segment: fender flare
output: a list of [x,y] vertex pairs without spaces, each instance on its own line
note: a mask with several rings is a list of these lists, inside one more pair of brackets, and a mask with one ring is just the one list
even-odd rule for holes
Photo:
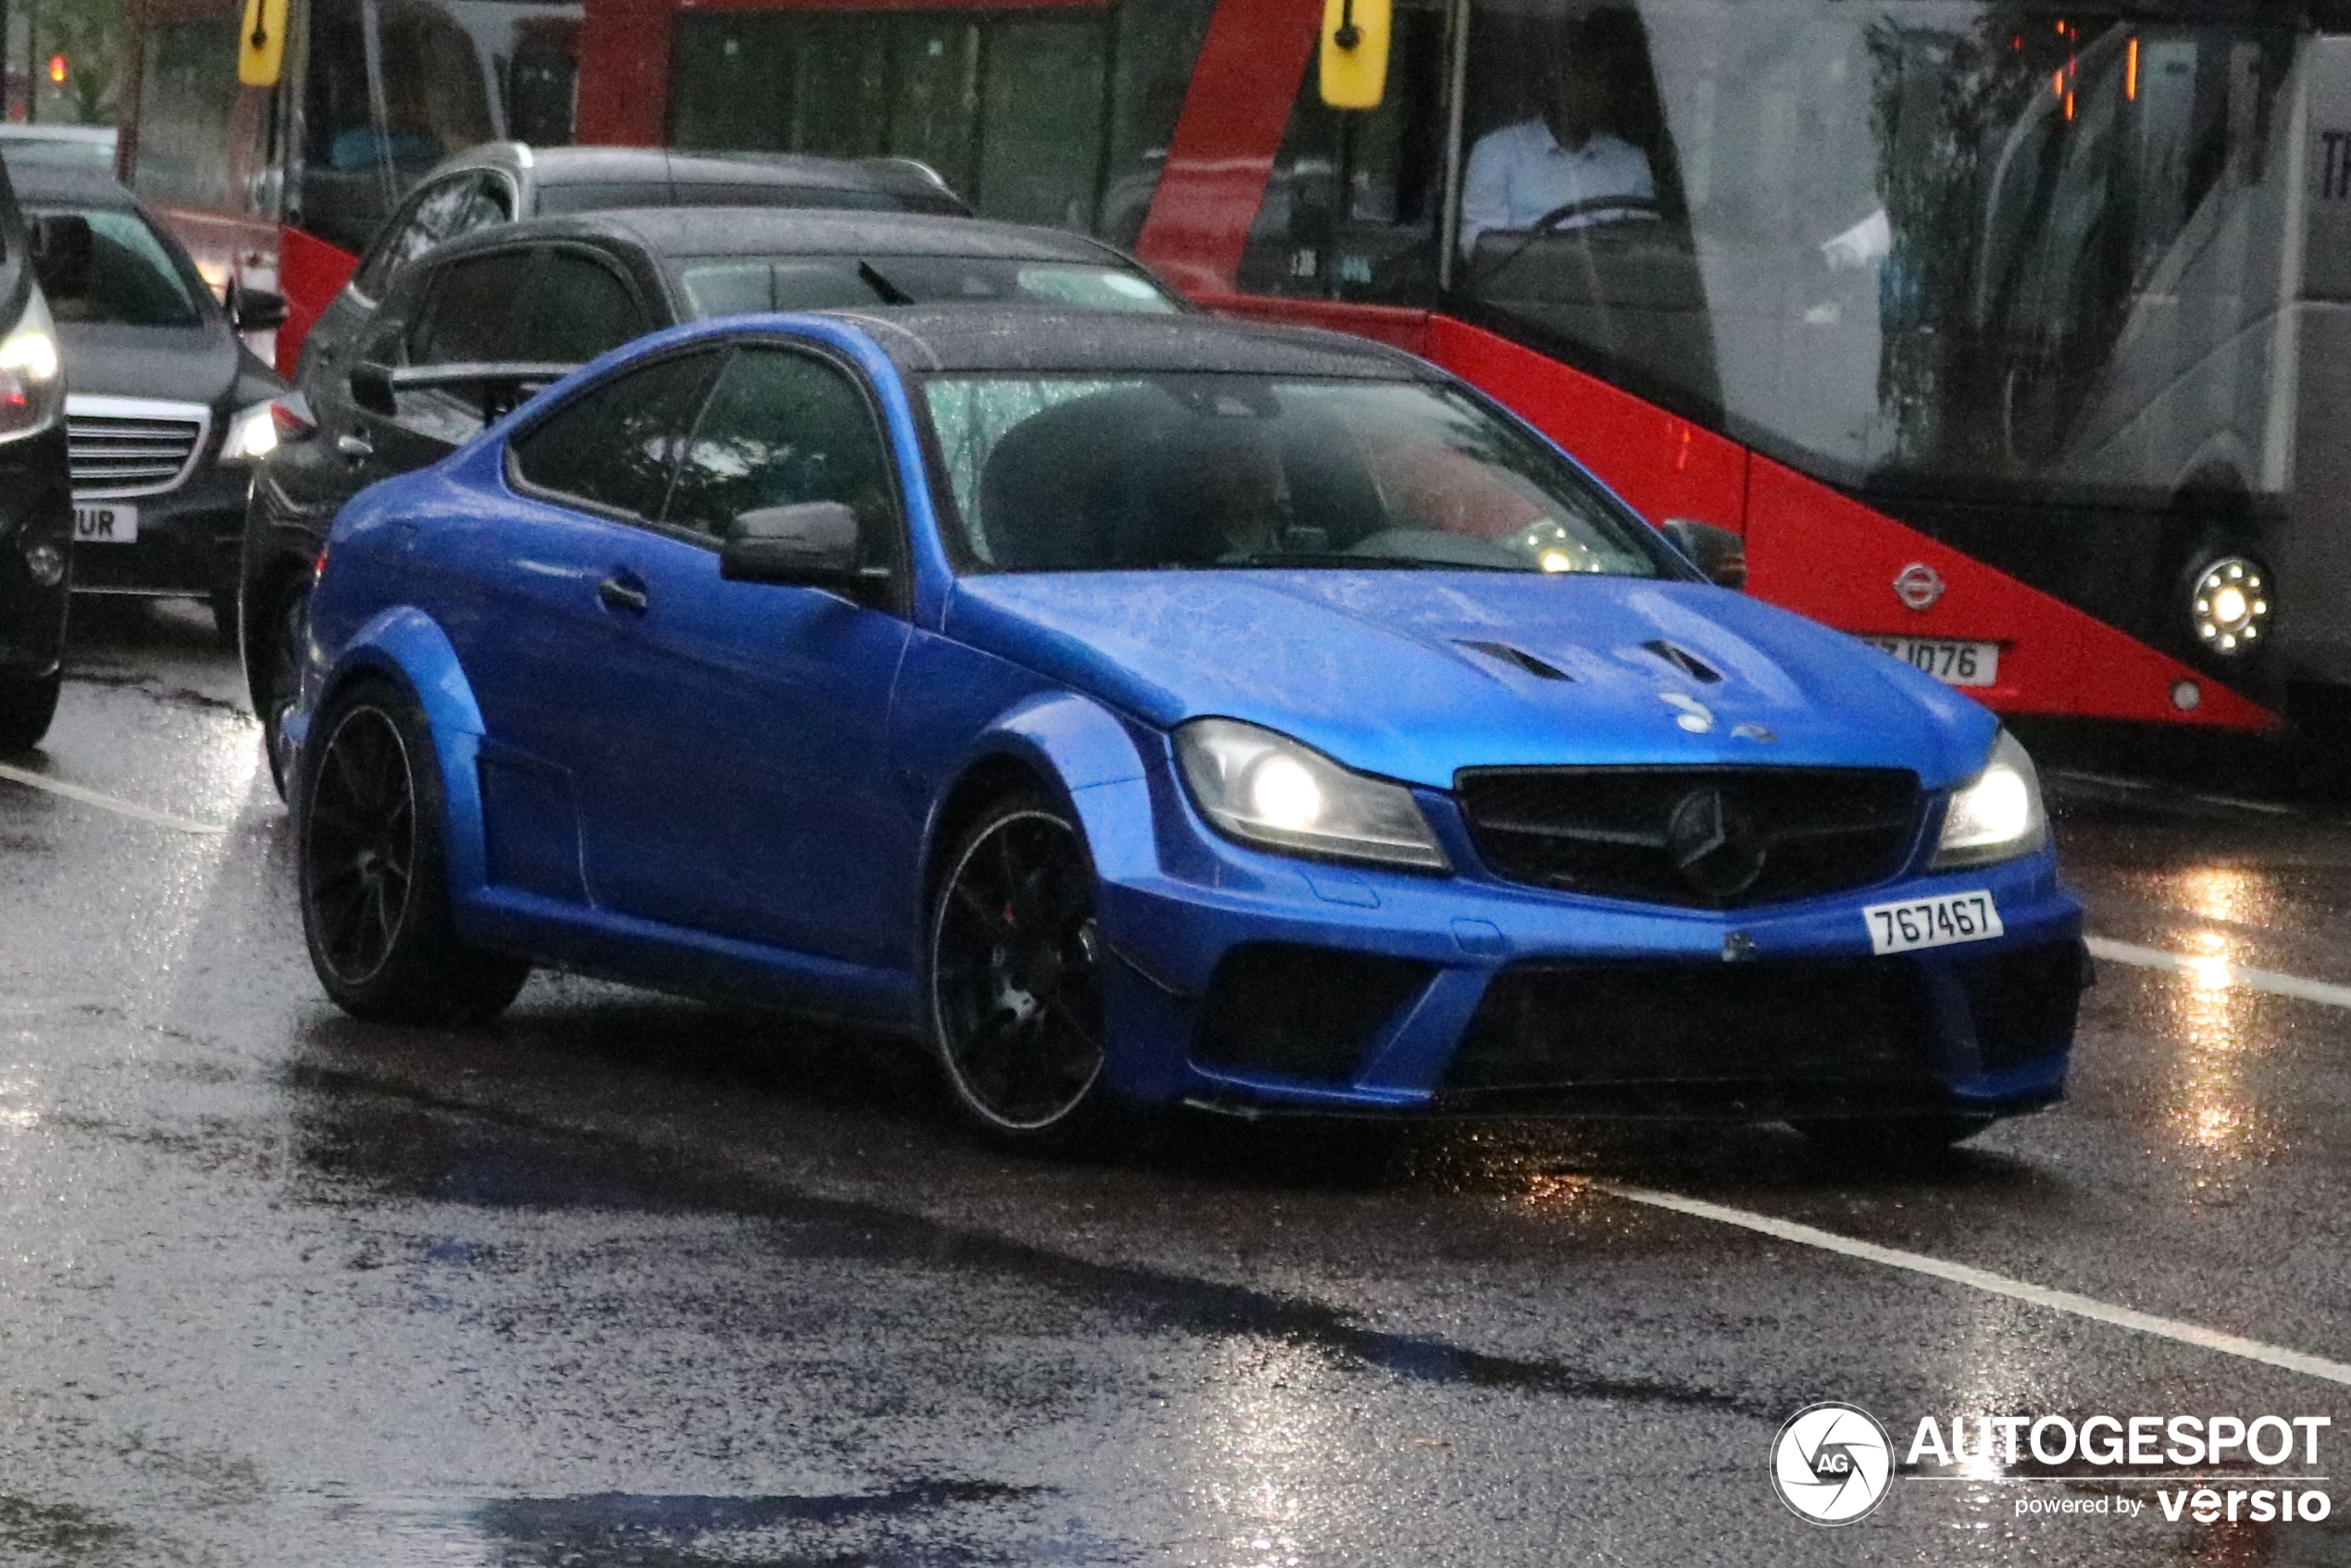
[[[1064,690],[1032,695],[1006,709],[973,738],[928,806],[918,868],[926,889],[930,871],[948,846],[940,840],[953,825],[945,809],[961,795],[973,776],[992,765],[1014,761],[1038,777],[1064,800],[1076,816],[1102,882],[1154,874],[1159,865],[1146,762],[1126,724],[1102,703]],[[925,928],[928,919],[927,898],[917,902]]]
[[487,854],[478,759],[486,726],[454,645],[438,624],[421,610],[402,604],[379,612],[344,644],[322,683],[314,714],[320,713],[349,681],[369,675],[387,677],[405,688],[423,711],[439,766],[447,819],[443,824],[444,852],[453,905],[487,880]]

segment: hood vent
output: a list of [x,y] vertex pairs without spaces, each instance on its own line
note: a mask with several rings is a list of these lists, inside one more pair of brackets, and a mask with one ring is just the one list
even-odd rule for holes
[[1643,643],[1644,648],[1696,680],[1708,684],[1720,683],[1723,678],[1721,673],[1689,652],[1667,641],[1661,639]]
[[1510,665],[1539,678],[1561,681],[1573,681],[1574,678],[1566,672],[1523,650],[1499,642],[1474,641],[1462,641],[1458,645],[1484,653],[1492,658]]

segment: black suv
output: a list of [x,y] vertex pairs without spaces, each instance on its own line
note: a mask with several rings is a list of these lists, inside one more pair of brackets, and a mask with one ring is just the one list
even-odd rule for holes
[[1131,312],[1181,312],[1183,303],[1131,258],[1098,242],[1055,230],[902,214],[675,208],[626,210],[507,224],[452,240],[404,272],[358,332],[347,364],[305,355],[296,392],[280,404],[283,439],[256,472],[243,538],[243,659],[255,710],[263,717],[273,777],[281,776],[279,719],[293,697],[307,589],[336,510],[365,485],[439,460],[534,391],[577,366],[646,332],[696,318],[755,312],[875,307],[911,304],[1031,302],[1044,306]]
[[31,266],[31,243],[4,168],[0,168],[0,752],[19,751],[36,743],[47,731],[57,701],[66,626],[72,522],[60,349]]
[[301,365],[339,356],[405,267],[439,244],[477,230],[517,220],[619,208],[689,207],[767,207],[892,211],[968,218],[970,210],[933,171],[914,160],[894,158],[841,159],[801,155],[687,155],[663,149],[589,146],[536,148],[512,141],[484,143],[444,160],[426,174],[374,235],[350,281],[330,304],[304,341]]

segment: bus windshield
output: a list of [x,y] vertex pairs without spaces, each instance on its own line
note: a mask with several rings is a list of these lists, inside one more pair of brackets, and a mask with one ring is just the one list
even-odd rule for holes
[[1511,0],[1481,0],[1472,14],[1457,212],[1442,269],[1462,311],[1661,401],[1716,415],[1732,435],[1840,483],[1955,478],[2168,490],[2199,452],[2260,446],[2271,403],[2266,334],[2246,330],[2279,309],[2285,152],[2279,88],[2292,56],[2290,31],[2248,21],[2153,21],[2109,13],[1932,0],[1856,5],[1841,0],[1656,0],[1573,14]]

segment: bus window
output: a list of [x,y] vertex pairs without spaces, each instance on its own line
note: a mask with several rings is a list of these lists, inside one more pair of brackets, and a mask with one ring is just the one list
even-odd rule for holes
[[1421,305],[1433,300],[1438,282],[1439,215],[1444,196],[1446,13],[1437,0],[1404,0],[1394,8],[1387,88],[1377,109],[1359,111],[1332,109],[1321,98],[1318,61],[1310,65],[1297,97],[1237,278],[1245,292]]
[[397,188],[380,168],[367,131],[375,123],[367,74],[366,34],[358,0],[313,0],[308,8],[303,104],[303,152],[290,195],[290,218],[310,232],[348,251],[360,251],[390,209]]
[[253,142],[261,126],[257,104],[267,93],[245,94],[237,83],[237,17],[227,12],[211,19],[159,21],[145,30],[132,186],[150,200],[223,213],[243,214],[249,205],[238,174],[256,168]]
[[379,8],[379,56],[385,120],[382,126],[356,133],[372,137],[404,184],[445,156],[498,136],[492,105],[495,79],[465,28],[431,0],[393,0]]
[[840,156],[900,156],[928,163],[983,216],[1093,230],[1126,244],[1138,235],[1212,8],[1211,0],[1127,0],[1114,9],[865,12],[689,10],[678,18],[671,91],[673,144],[687,149],[778,151]]

